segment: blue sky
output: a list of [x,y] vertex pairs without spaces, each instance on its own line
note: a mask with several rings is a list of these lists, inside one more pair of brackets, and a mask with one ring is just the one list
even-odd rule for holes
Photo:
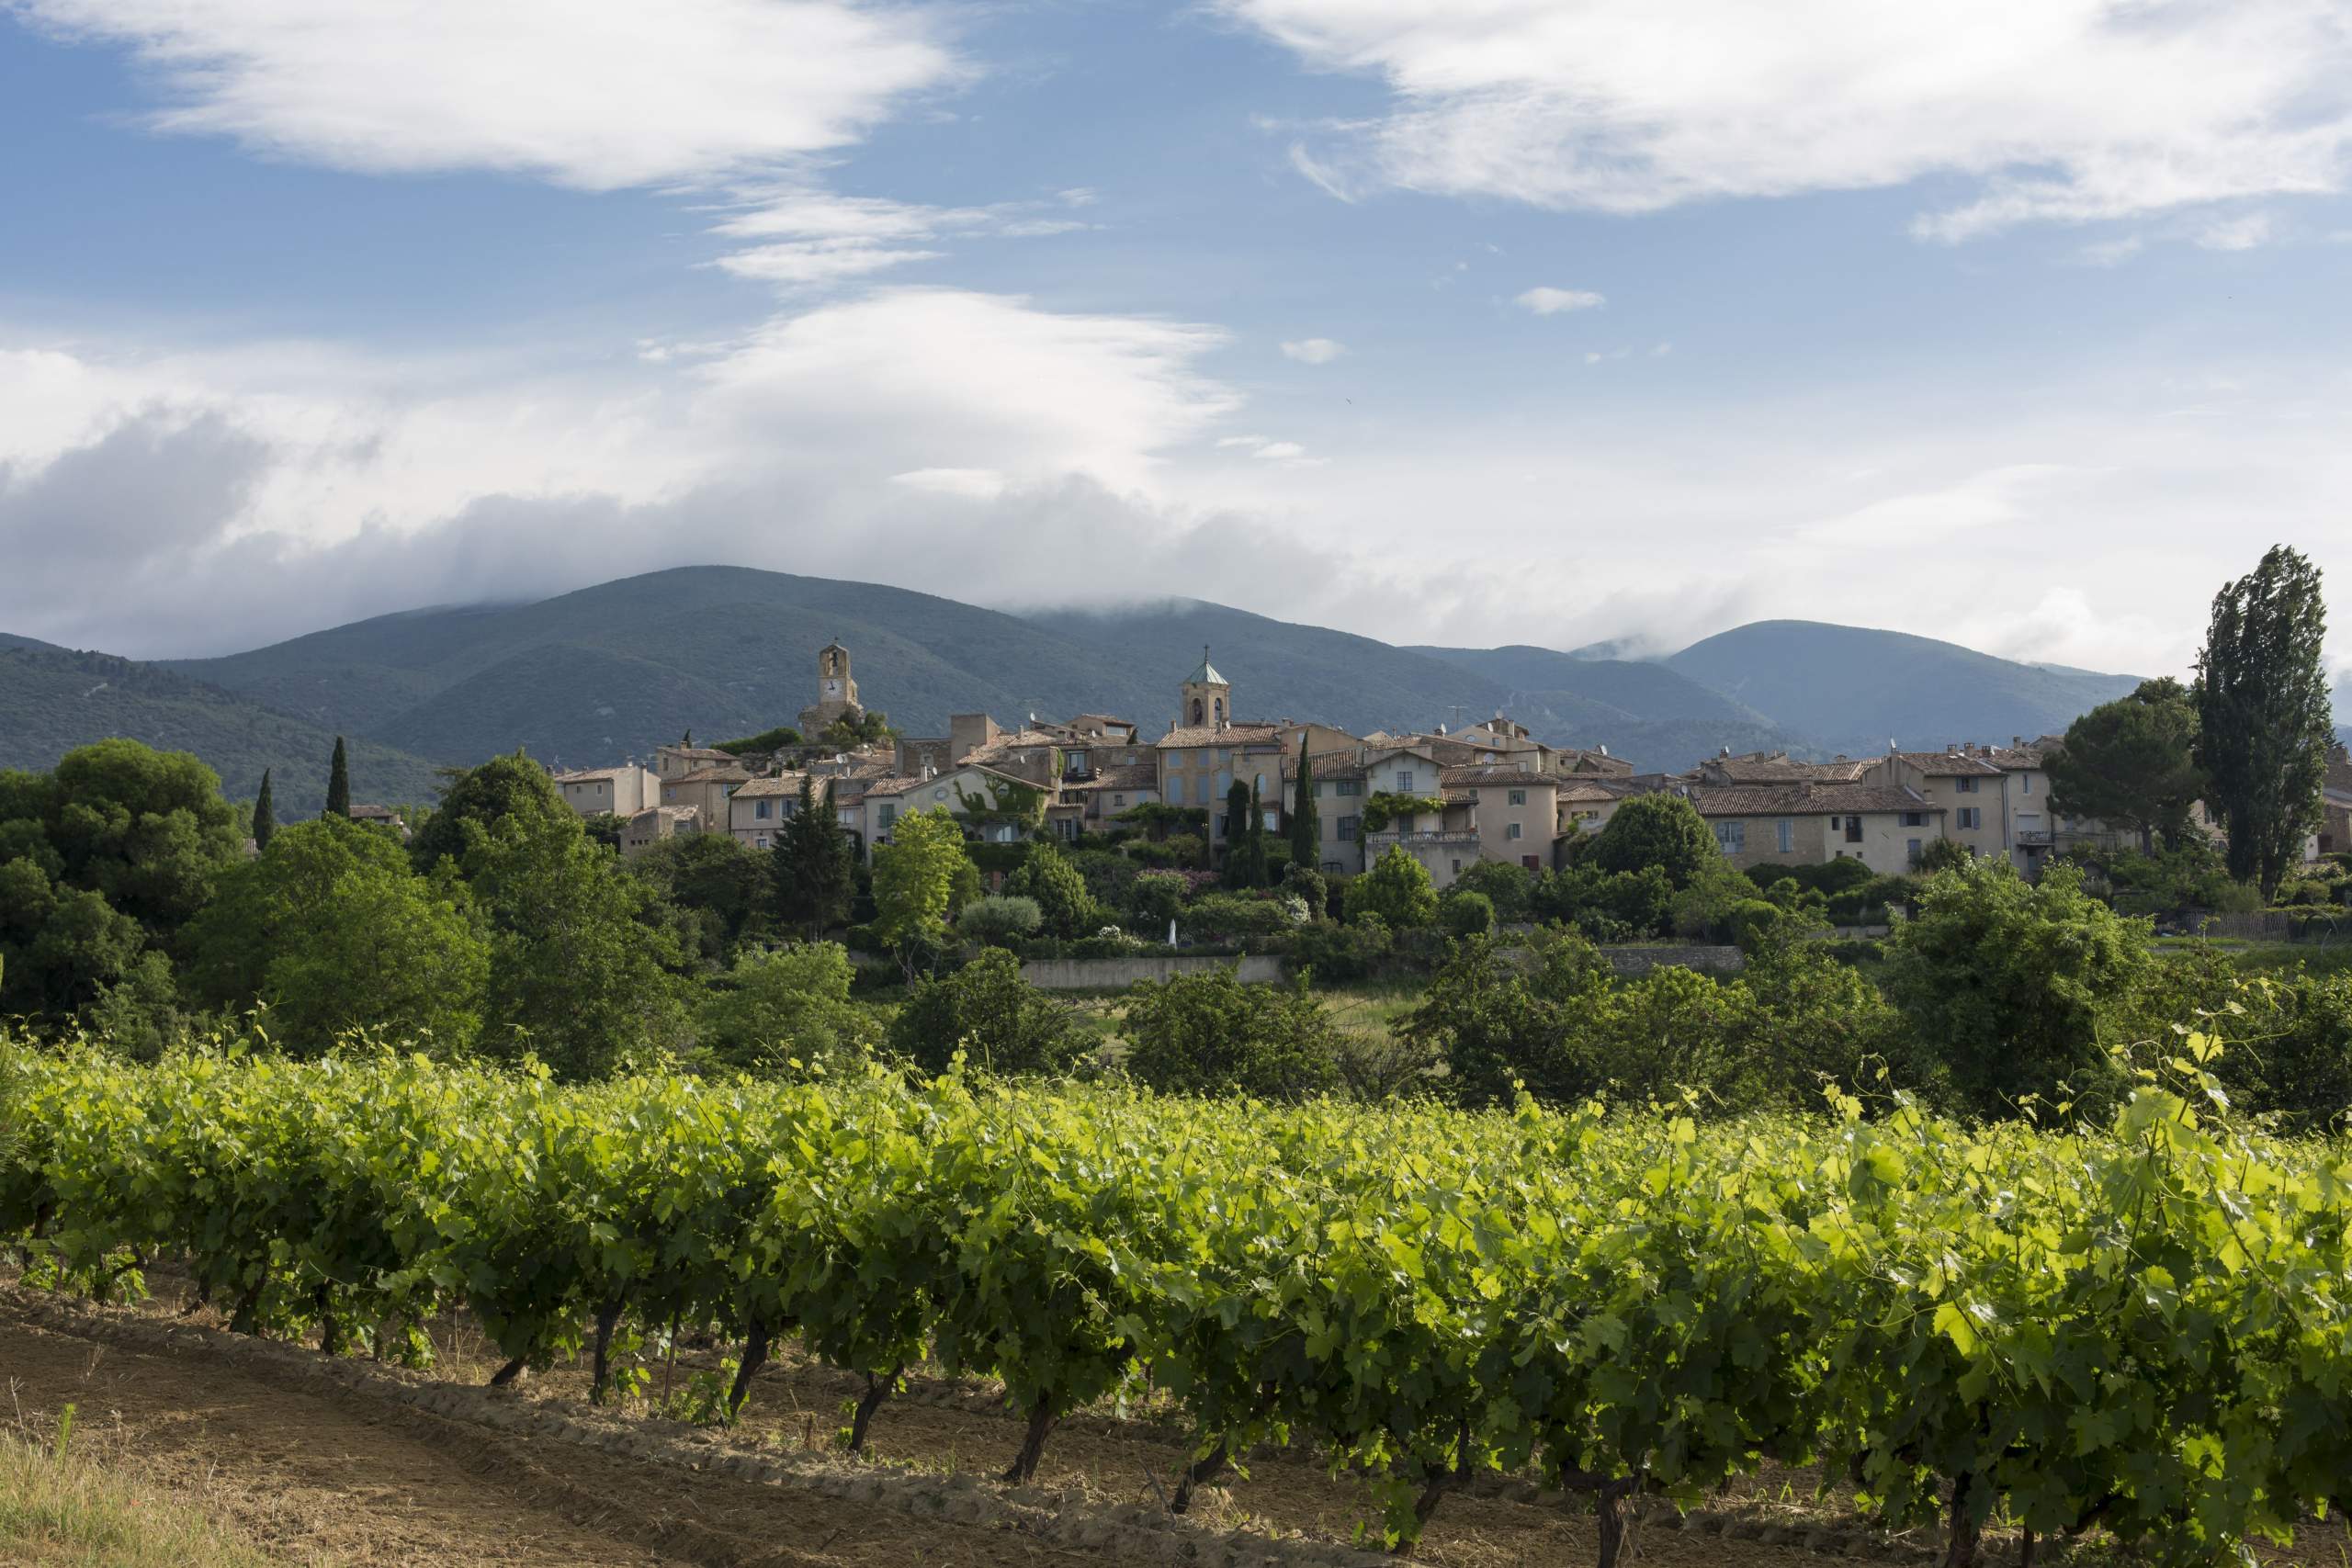
[[656,566],[710,559],[888,581],[1009,606],[1183,592],[1403,641],[1673,644],[1765,615],[1894,626],[2023,657],[2154,671],[2187,663],[2213,588],[2284,538],[2351,580],[2352,7],[2298,0],[2063,0],[1911,7],[1809,0],[1767,10],[1702,0],[1241,0],[871,6],[842,0],[677,0],[669,6],[428,0],[339,16],[291,0],[0,0],[0,628],[135,654],[215,651],[416,603],[551,592]]

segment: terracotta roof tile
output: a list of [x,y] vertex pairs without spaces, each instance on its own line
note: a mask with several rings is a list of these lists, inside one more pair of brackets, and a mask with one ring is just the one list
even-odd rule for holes
[[1742,817],[1871,814],[1894,812],[1944,812],[1908,790],[1832,782],[1804,781],[1788,784],[1698,787],[1690,795],[1702,817]]

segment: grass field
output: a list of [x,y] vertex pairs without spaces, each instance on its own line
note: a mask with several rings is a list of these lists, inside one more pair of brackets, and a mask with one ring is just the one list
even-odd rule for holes
[[39,1568],[149,1568],[155,1564],[203,1565],[207,1568],[256,1568],[277,1560],[258,1553],[235,1529],[215,1519],[204,1497],[153,1484],[132,1469],[105,1458],[107,1441],[84,1434],[77,1441],[62,1412],[46,1431],[24,1424],[0,1432],[0,1561]]

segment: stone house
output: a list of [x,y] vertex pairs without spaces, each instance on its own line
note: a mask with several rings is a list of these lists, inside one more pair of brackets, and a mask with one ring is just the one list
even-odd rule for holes
[[656,773],[632,761],[622,766],[572,771],[555,774],[554,781],[566,804],[585,818],[611,815],[632,817],[648,807],[659,803],[660,780]]
[[1819,863],[1843,858],[1859,859],[1876,874],[1905,874],[1914,870],[1927,842],[1942,836],[1947,807],[1933,804],[1915,791],[1874,784],[1800,780],[1775,784],[1684,786],[1686,795],[1712,829],[1727,861],[1739,870],[1765,864]]
[[811,778],[807,773],[787,773],[754,779],[739,786],[728,799],[728,826],[730,835],[739,842],[757,851],[772,848],[786,821],[799,811],[802,783],[808,781],[818,811],[829,809],[829,781]]
[[671,838],[695,835],[701,830],[699,814],[694,807],[655,806],[641,810],[631,817],[621,834],[620,851],[624,857],[633,857]]
[[731,759],[722,764],[710,764],[661,781],[661,806],[692,807],[697,814],[700,830],[725,831],[729,822],[728,801],[734,792],[755,777],[751,770]]

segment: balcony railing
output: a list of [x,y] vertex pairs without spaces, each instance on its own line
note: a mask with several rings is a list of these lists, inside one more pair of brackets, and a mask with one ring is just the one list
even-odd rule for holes
[[2016,840],[2018,846],[2026,848],[2046,848],[2053,844],[2053,833],[2048,829],[2018,829],[2016,833]]
[[1393,845],[1401,844],[1409,850],[1420,847],[1453,846],[1476,846],[1480,841],[1480,835],[1474,829],[1441,829],[1419,831],[1388,831],[1371,833],[1363,836],[1367,853],[1377,853]]

